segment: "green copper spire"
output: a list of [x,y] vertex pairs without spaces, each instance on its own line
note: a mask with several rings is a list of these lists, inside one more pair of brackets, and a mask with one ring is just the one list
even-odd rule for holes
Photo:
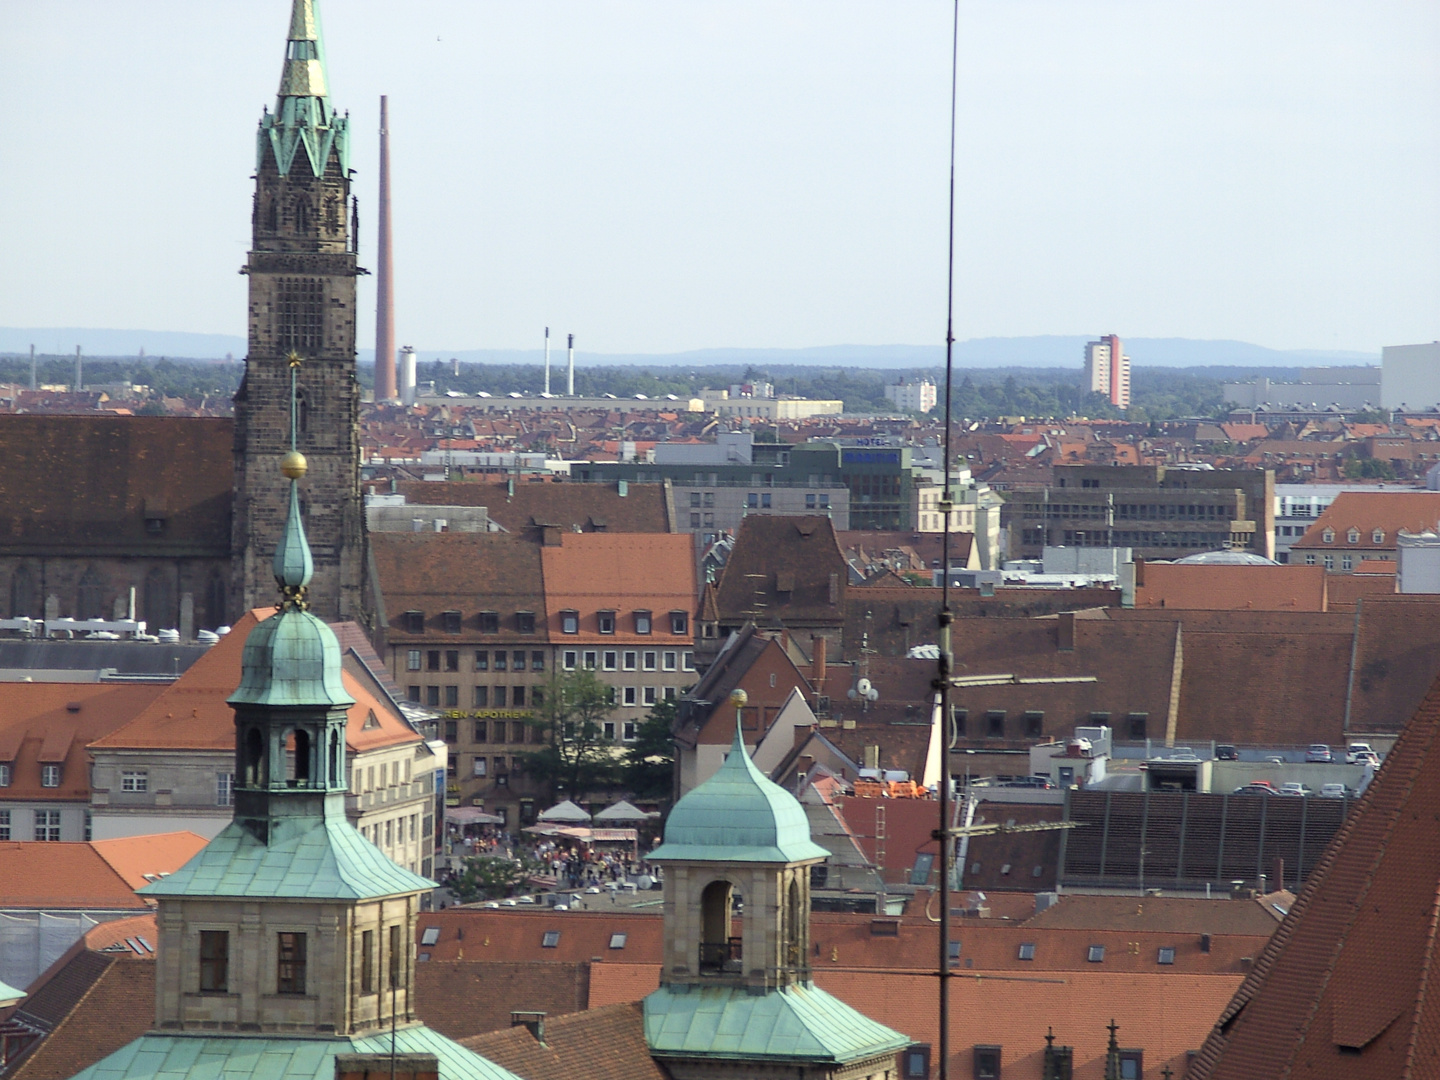
[[337,114],[328,101],[328,87],[323,40],[316,0],[293,0],[286,52],[274,113],[266,112],[261,119],[257,149],[257,168],[263,166],[267,150],[272,152],[280,175],[289,174],[298,151],[302,148],[313,175],[323,176],[332,148],[338,156],[341,173],[348,173],[348,119]]
[[290,495],[287,519],[273,558],[273,571],[282,595],[282,609],[306,608],[305,591],[313,575],[313,560],[301,518],[298,495],[298,480],[306,474],[308,466],[305,457],[297,450],[297,378],[302,360],[293,350],[289,357],[291,380],[290,419],[291,423],[290,450],[281,460],[281,471],[290,481]]

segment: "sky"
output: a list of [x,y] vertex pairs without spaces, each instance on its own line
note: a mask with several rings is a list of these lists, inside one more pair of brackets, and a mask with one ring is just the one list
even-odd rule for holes
[[[951,9],[947,0],[428,0],[321,0],[332,102],[351,113],[363,265],[374,265],[378,95],[390,97],[398,341],[434,349],[538,348],[545,325],[597,353],[944,341]],[[956,338],[1061,334],[1238,339],[1272,347],[1365,350],[1440,337],[1440,5],[1428,0],[962,0],[956,210]],[[79,326],[243,333],[255,124],[277,88],[291,0],[0,0],[0,238],[0,326]],[[374,278],[361,278],[360,346],[373,344]]]

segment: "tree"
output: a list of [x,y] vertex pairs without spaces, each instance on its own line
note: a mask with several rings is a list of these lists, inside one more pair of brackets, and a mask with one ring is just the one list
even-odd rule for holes
[[615,780],[617,763],[612,742],[604,737],[602,724],[615,708],[614,689],[600,681],[592,670],[579,670],[562,675],[552,675],[537,717],[526,722],[541,730],[542,748],[522,755],[523,765],[526,774],[547,789],[552,801],[562,798],[575,799],[595,789],[608,787]]
[[673,700],[663,700],[654,705],[638,728],[635,741],[626,749],[622,761],[622,782],[637,799],[668,802],[673,792],[674,755],[673,728],[678,704]]
[[464,859],[462,871],[451,880],[447,887],[460,903],[469,903],[484,899],[498,899],[506,896],[536,868],[531,862],[522,855],[516,858],[508,858],[501,856],[477,856]]

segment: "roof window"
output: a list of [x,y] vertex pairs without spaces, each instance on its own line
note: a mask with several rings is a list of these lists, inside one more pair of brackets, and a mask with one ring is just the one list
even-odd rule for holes
[[609,635],[616,633],[616,614],[613,610],[597,612],[597,623],[599,633]]
[[405,611],[403,618],[403,623],[406,634],[424,634],[425,612],[416,610]]
[[1162,947],[1158,949],[1157,959],[1157,963],[1161,965],[1173,965],[1175,961],[1175,954],[1176,950],[1172,947]]
[[1322,534],[1322,541],[1327,544],[1333,543],[1335,538],[1335,534],[1334,530],[1330,528],[1326,528]]
[[494,611],[483,611],[479,613],[479,628],[481,633],[493,634],[499,632],[499,613]]
[[1372,542],[1377,545],[1383,544],[1385,541],[1385,530],[1377,528],[1372,532]]
[[1105,954],[1105,945],[1092,945],[1088,947],[1087,958],[1088,962],[1095,963],[1099,963],[1103,962]]
[[1353,527],[1347,532],[1347,542],[1353,544],[1358,543],[1360,538],[1360,529]]
[[535,613],[528,611],[521,611],[516,613],[516,628],[518,633],[527,635],[535,633]]
[[578,611],[572,610],[564,610],[560,612],[562,632],[566,634],[577,634],[579,629],[579,615]]
[[446,633],[457,634],[461,633],[462,619],[462,613],[457,610],[449,610],[442,613],[444,629]]
[[613,950],[624,949],[628,939],[628,933],[618,932],[611,934],[609,942],[609,948]]
[[1035,951],[1036,947],[1034,943],[1021,943],[1018,948],[1018,959],[1024,961],[1033,961],[1035,956]]
[[638,635],[648,635],[652,633],[652,613],[649,611],[637,611],[633,612],[634,624],[634,632]]
[[423,929],[421,944],[427,946],[432,946],[438,943],[441,932],[441,928],[437,926],[430,926]]
[[542,948],[557,948],[560,938],[561,932],[557,930],[545,931],[542,937]]

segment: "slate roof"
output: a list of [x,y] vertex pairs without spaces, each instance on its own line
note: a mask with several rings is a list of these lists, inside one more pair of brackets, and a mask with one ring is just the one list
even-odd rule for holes
[[[0,459],[6,463],[0,479],[0,554],[37,554],[54,557],[114,554],[229,558],[231,550],[233,420],[226,418],[79,416],[6,414],[0,417]],[[164,517],[164,526],[158,534],[147,530],[146,517]]]
[[292,820],[277,828],[266,845],[240,824],[231,822],[180,870],[140,890],[145,897],[235,897],[277,899],[366,899],[433,889],[436,883],[398,866],[352,827],[338,809],[332,817]]
[[790,1062],[821,1062],[844,1063],[899,1050],[910,1042],[905,1036],[869,1018],[812,984],[796,984],[754,996],[743,987],[723,986],[661,987],[644,999],[645,1038],[653,1054],[662,1057],[693,1057]]
[[1435,841],[1435,823],[1440,820],[1440,785],[1435,782],[1440,731],[1440,685],[1430,691],[1330,847],[1249,976],[1220,1015],[1190,1075],[1205,1080],[1239,1077],[1300,1075],[1349,1080],[1397,1080],[1435,1076],[1440,1055],[1440,1014],[1428,984],[1436,957],[1435,913],[1440,892],[1440,850]]
[[[334,1075],[336,1054],[389,1054],[392,1039],[388,1032],[383,1035],[332,1039],[229,1036],[219,1038],[202,1036],[146,1034],[75,1075],[75,1080],[246,1080],[324,1080]],[[436,1053],[441,1080],[519,1080],[513,1074],[422,1025],[398,1030],[395,1041],[399,1053]]]
[[799,627],[839,626],[843,620],[849,569],[838,545],[831,519],[821,516],[745,516],[738,531],[734,548],[719,580],[716,603],[721,623],[735,627],[751,620],[762,627],[783,624],[793,629]]
[[559,525],[563,531],[627,533],[663,533],[672,531],[667,485],[628,483],[626,495],[620,496],[617,484],[517,480],[510,495],[507,481],[482,480],[457,482],[402,481],[398,488],[408,502],[415,504],[485,506],[490,519],[512,534],[534,534],[536,523]]
[[644,1037],[642,1007],[637,1003],[620,1003],[564,1016],[548,1016],[544,1022],[544,1043],[539,1042],[525,1026],[515,1027],[464,1040],[462,1044],[530,1080],[647,1080],[668,1080],[670,1074],[652,1058]]

